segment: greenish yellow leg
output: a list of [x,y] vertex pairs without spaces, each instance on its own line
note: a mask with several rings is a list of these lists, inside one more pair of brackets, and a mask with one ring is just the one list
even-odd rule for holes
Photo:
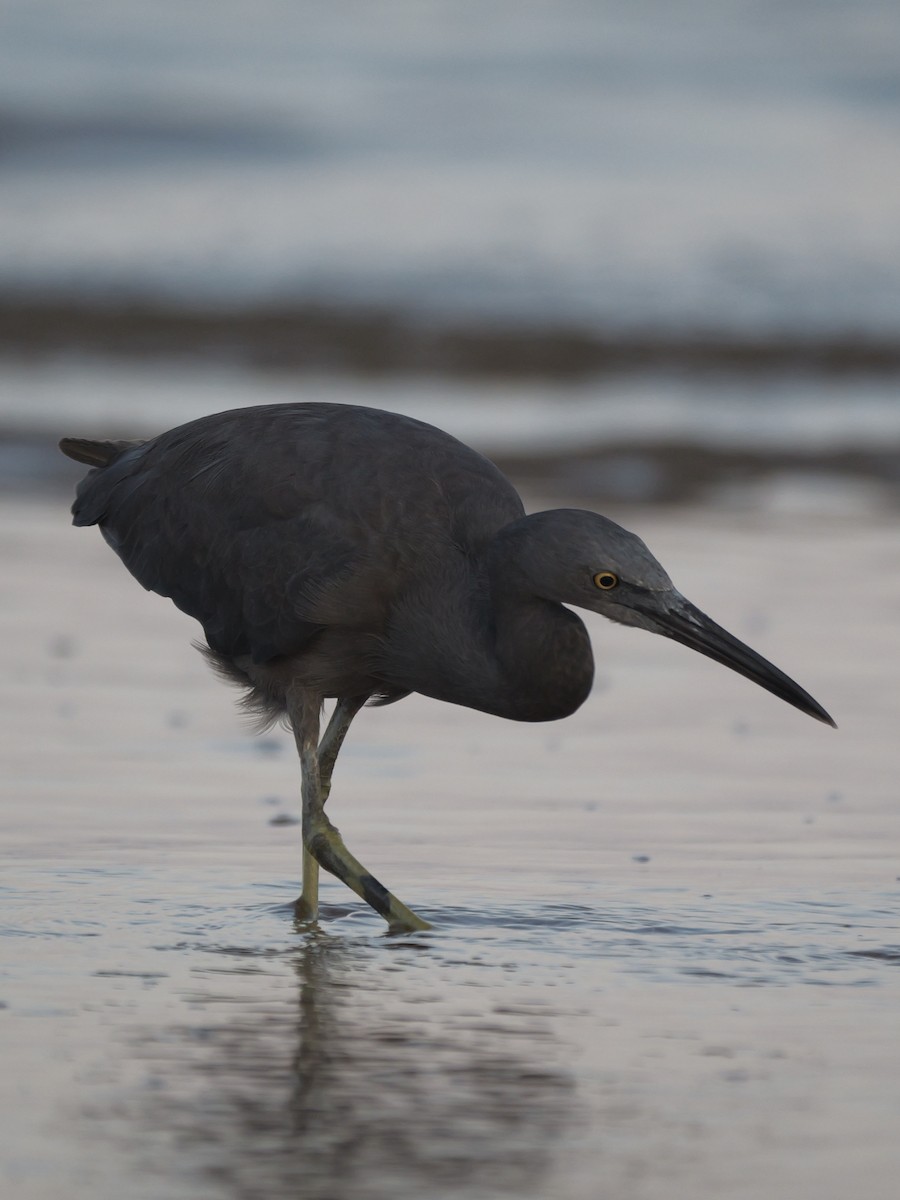
[[426,930],[432,927],[391,893],[350,853],[337,830],[322,813],[313,833],[309,846],[319,864],[342,881],[387,921],[391,932],[402,932]]
[[353,719],[364,705],[367,697],[362,696],[354,698],[338,700],[331,718],[317,749],[319,768],[321,796],[321,802],[324,807],[330,793],[332,775],[336,759]]
[[304,846],[302,856],[302,886],[301,895],[295,906],[296,917],[303,922],[316,922],[318,914],[319,863]]
[[351,721],[365,701],[365,697],[339,701],[322,741],[318,746],[318,699],[301,693],[291,699],[290,714],[301,762],[302,782],[303,877],[302,893],[296,907],[298,919],[314,922],[318,914],[318,878],[320,865],[333,874],[383,916],[392,932],[425,930],[431,927],[384,887],[347,849],[337,830],[326,818],[323,809],[330,790],[333,766]]
[[[366,696],[338,700],[331,718],[317,749],[321,803],[323,808],[330,793],[332,775],[336,759],[353,719],[365,703]],[[318,905],[319,863],[303,845],[302,892],[297,905],[297,915],[301,920],[313,921],[317,918]]]

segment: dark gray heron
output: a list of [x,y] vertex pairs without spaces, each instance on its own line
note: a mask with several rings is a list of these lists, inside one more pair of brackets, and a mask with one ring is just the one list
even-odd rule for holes
[[[494,464],[450,435],[417,420],[370,408],[320,403],[294,403],[233,410],[196,420],[144,442],[116,442],[66,438],[59,445],[66,455],[93,468],[78,487],[73,524],[96,525],[142,587],[167,597],[202,624],[209,661],[222,675],[248,689],[243,705],[260,718],[260,728],[285,717],[294,733],[302,771],[303,880],[297,916],[317,919],[319,866],[337,876],[399,931],[429,926],[383,886],[350,852],[324,812],[336,759],[351,722],[364,704],[389,704],[414,692],[502,717],[535,723],[572,714],[588,697],[595,667],[586,627],[568,604],[675,639],[750,679],[808,715],[834,726],[827,712],[795,682],[686,601],[639,538],[594,512],[563,508],[526,515],[519,494]],[[326,698],[337,702],[320,741],[320,715]]]

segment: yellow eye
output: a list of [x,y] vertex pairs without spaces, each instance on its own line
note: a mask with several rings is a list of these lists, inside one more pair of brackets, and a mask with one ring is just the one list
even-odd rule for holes
[[609,571],[603,571],[593,575],[593,581],[596,587],[602,590],[609,590],[616,587],[619,581],[617,576],[613,573]]

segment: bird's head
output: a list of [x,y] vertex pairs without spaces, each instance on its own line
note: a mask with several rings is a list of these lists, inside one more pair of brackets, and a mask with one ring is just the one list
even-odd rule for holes
[[640,538],[600,515],[583,510],[559,509],[530,515],[501,532],[501,540],[507,540],[519,579],[515,582],[543,599],[585,608],[620,623],[641,628],[675,640],[736,671],[815,719],[834,726],[832,718],[810,695],[784,673],[710,619],[677,591],[667,574]]

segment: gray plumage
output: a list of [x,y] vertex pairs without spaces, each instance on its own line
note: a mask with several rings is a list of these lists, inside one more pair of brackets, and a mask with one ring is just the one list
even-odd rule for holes
[[569,716],[587,698],[593,678],[593,656],[585,626],[567,604],[675,638],[726,664],[818,719],[833,723],[823,709],[796,684],[685,601],[640,539],[598,514],[565,508],[526,516],[516,489],[490,461],[447,434],[416,420],[373,409],[329,404],[299,403],[243,409],[202,418],[142,443],[63,440],[63,452],[94,467],[81,483],[73,510],[75,525],[96,525],[136,579],[201,622],[214,665],[248,689],[249,703],[267,721],[286,714],[298,736],[309,709],[330,696],[345,704],[346,725],[364,701],[387,703],[416,692],[507,718],[537,722]]

